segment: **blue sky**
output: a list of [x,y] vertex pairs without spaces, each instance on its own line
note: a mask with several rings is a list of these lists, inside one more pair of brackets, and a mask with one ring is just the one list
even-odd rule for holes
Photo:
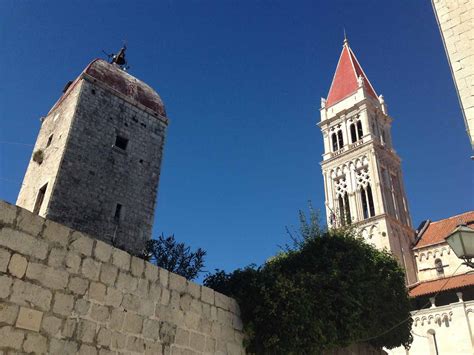
[[427,218],[436,220],[471,209],[473,200],[473,172],[470,147],[441,40],[429,1],[229,1],[0,1],[1,66],[0,121],[0,199],[15,202],[40,124],[39,120],[57,100],[65,83],[75,78],[92,59],[103,56],[102,50],[113,52],[127,39],[130,72],[156,89],[164,100],[171,123],[168,130],[153,235],[174,233],[178,240],[208,250],[207,269],[222,268],[229,270],[252,263],[261,263],[287,241],[285,226],[297,225],[297,212],[311,200],[316,208],[323,210],[324,196],[320,163],[323,147],[321,134],[318,128],[320,97],[327,95],[341,49],[345,26],[351,46],[377,92],[383,94],[393,117],[393,143],[402,160],[405,181],[414,225]]

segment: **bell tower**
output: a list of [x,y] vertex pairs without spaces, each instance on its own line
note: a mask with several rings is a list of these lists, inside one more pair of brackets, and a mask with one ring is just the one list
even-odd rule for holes
[[93,60],[74,81],[68,83],[59,99],[43,119],[34,149],[17,200],[17,205],[47,218],[88,234],[133,253],[140,253],[151,235],[166,129],[168,122],[164,105],[159,95],[149,86],[126,72],[125,47],[108,62],[100,59]]
[[355,225],[366,241],[379,249],[386,249],[392,252],[406,272],[407,284],[416,282],[415,266],[411,253],[411,244],[415,238],[402,178],[401,161],[393,147],[390,131],[392,120],[388,113],[386,104],[382,95],[378,96],[359,63],[346,38],[327,98],[321,98],[321,120],[318,124],[323,134],[324,146],[323,160],[321,164],[324,181],[327,222],[329,227],[338,227],[350,224]]

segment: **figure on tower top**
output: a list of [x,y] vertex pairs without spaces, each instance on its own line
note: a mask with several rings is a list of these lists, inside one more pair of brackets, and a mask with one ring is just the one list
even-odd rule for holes
[[129,69],[128,63],[125,57],[125,53],[127,49],[126,43],[124,43],[123,47],[120,49],[118,53],[114,54],[109,54],[104,51],[104,52],[107,56],[109,58],[110,64],[115,64],[125,71]]

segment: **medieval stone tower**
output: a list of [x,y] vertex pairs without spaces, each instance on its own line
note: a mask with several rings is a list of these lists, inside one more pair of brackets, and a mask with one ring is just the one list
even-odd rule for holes
[[392,119],[389,115],[382,95],[378,96],[361,67],[346,39],[327,98],[321,100],[321,120],[318,124],[323,134],[324,144],[323,160],[321,164],[324,179],[326,212],[328,226],[336,227],[351,223],[357,226],[366,241],[381,249],[385,248],[392,252],[406,271],[407,283],[416,282],[414,262],[411,253],[411,246],[414,237],[408,205],[403,183],[400,159],[393,148],[390,131]]
[[44,217],[84,232],[134,253],[139,252],[151,235],[166,129],[168,122],[164,105],[158,94],[151,87],[127,73],[117,62],[109,63],[98,58],[90,63],[78,77],[64,89],[63,94],[44,119],[33,152],[16,204]]

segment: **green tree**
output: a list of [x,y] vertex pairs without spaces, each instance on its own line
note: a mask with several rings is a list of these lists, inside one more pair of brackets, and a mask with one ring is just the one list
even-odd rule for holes
[[166,237],[162,234],[159,238],[148,241],[146,247],[144,255],[144,259],[153,263],[162,268],[180,275],[192,281],[204,269],[204,258],[207,252],[199,248],[193,252],[191,251],[190,247],[176,241],[174,235]]
[[240,305],[247,341],[247,351],[259,354],[316,354],[353,343],[368,342],[375,346],[393,348],[402,345],[408,346],[412,341],[411,332],[410,304],[404,280],[404,273],[394,258],[387,252],[378,250],[364,242],[352,229],[326,231],[314,225],[315,218],[310,217],[309,222],[305,219],[297,236],[292,235],[293,245],[284,249],[281,253],[260,267],[249,267],[237,270],[229,274],[219,271],[206,277],[204,284],[235,298]]

